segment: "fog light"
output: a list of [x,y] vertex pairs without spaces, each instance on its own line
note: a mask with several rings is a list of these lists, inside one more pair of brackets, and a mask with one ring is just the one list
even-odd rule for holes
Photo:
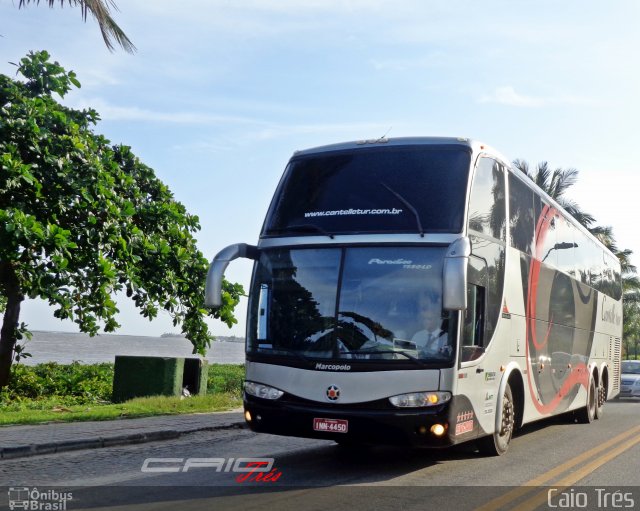
[[246,410],[244,414],[245,420],[250,423],[252,421],[252,417],[251,414],[249,410]]
[[445,427],[443,425],[439,424],[435,424],[431,427],[431,431],[434,435],[438,436],[442,436],[443,435],[445,431]]

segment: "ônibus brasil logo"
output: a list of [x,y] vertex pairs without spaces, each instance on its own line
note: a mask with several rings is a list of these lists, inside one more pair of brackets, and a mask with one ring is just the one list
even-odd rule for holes
[[41,491],[36,488],[20,487],[9,487],[8,492],[9,510],[20,509],[39,511],[67,511],[67,501],[73,500],[73,496],[72,492],[64,492],[52,489],[43,490]]
[[191,469],[202,468],[215,469],[215,472],[232,473],[237,473],[236,481],[240,483],[249,482],[276,482],[283,473],[274,467],[275,458],[151,458],[145,459],[141,468],[141,472],[150,473],[168,473],[187,472]]

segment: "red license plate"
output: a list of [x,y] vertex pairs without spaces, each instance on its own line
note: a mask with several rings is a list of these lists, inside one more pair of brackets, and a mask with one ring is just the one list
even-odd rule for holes
[[348,421],[346,420],[335,419],[319,418],[314,418],[313,427],[314,430],[317,431],[335,433],[348,433]]

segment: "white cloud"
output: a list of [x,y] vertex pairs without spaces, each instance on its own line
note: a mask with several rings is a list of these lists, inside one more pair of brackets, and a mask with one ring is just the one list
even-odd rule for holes
[[516,92],[512,86],[504,86],[503,87],[499,87],[489,95],[485,95],[480,99],[480,103],[496,103],[510,106],[523,107],[537,107],[544,106],[545,100],[541,98],[534,98],[536,97],[522,95]]
[[360,134],[368,134],[370,138],[374,138],[379,132],[381,137],[389,128],[390,124],[372,123],[319,123],[317,124],[291,124],[273,125],[248,135],[253,138],[263,140],[286,137],[296,135],[318,134],[329,133],[339,135],[359,133]]
[[479,100],[480,103],[495,103],[509,106],[531,108],[535,108],[556,105],[596,105],[595,101],[591,99],[578,96],[569,96],[565,95],[561,96],[539,97],[527,95],[519,93],[511,86],[502,86],[497,88],[490,94],[482,96]]
[[92,108],[100,114],[101,119],[111,121],[125,121],[158,122],[185,124],[208,124],[215,123],[264,125],[268,124],[260,119],[215,113],[182,111],[177,112],[157,111],[131,106],[123,106],[113,105],[101,99],[83,99],[70,102],[72,107],[80,109]]

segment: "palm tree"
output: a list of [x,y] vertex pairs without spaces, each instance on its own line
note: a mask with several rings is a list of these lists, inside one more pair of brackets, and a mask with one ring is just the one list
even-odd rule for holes
[[[73,7],[80,6],[83,18],[86,23],[88,12],[96,19],[102,34],[105,44],[110,51],[115,50],[114,41],[128,53],[134,53],[136,49],[131,41],[117,24],[110,14],[111,9],[119,10],[114,0],[67,0],[68,5]],[[40,4],[40,0],[20,0],[18,8],[22,8],[29,4],[33,3]],[[47,0],[49,7],[53,7],[56,2],[55,0]],[[64,6],[65,0],[60,0],[60,5]]]
[[527,162],[516,158],[513,163],[516,168],[524,173],[551,197],[557,202],[582,225],[588,228],[595,222],[595,218],[591,215],[581,209],[577,203],[565,197],[565,191],[576,183],[579,171],[573,168],[567,169],[557,168],[552,171],[546,161],[538,163],[535,172],[531,171]]

